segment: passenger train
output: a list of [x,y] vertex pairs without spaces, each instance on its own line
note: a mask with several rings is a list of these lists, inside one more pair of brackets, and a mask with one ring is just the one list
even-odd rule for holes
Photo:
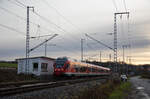
[[111,71],[109,68],[107,68],[100,66],[86,63],[74,61],[75,60],[70,60],[70,59],[66,57],[61,57],[63,58],[57,58],[54,64],[54,76],[95,76],[106,75],[110,75]]

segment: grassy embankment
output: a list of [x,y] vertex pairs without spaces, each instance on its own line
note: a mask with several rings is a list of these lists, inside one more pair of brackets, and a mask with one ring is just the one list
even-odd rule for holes
[[131,89],[131,83],[129,82],[111,81],[108,81],[108,82],[102,85],[98,85],[91,89],[87,89],[79,93],[79,95],[75,96],[73,96],[73,99],[126,99],[123,97],[127,97],[127,96]]
[[10,63],[4,62],[0,62],[0,67],[4,67],[13,68],[17,68],[17,63]]
[[[20,74],[18,76],[17,71],[17,69],[8,69],[11,68],[17,68],[17,63],[2,62],[0,62],[0,69],[1,67],[0,72],[0,83],[13,82],[17,82],[31,80],[29,81],[35,80],[39,80],[37,78],[32,75],[28,75]],[[2,69],[5,68],[7,69]]]
[[37,78],[32,75],[28,75],[20,74],[18,75],[16,70],[8,69],[0,69],[0,83],[13,82],[27,81],[39,80]]

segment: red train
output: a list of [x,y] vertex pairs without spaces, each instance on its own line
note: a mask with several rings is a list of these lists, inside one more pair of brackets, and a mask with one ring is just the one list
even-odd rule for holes
[[109,68],[107,68],[100,66],[95,65],[86,63],[73,61],[67,58],[68,57],[63,57],[61,58],[57,58],[54,64],[54,76],[93,76],[106,75],[110,75],[110,71],[111,72]]

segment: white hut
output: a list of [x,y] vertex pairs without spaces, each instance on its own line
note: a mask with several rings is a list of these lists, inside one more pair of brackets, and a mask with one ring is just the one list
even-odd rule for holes
[[27,68],[26,63],[26,58],[23,58],[17,59],[18,63],[18,74],[24,73],[23,74],[29,73],[27,74],[33,74],[38,76],[43,75],[51,75],[53,74],[53,70],[54,70],[53,66],[55,59],[47,57],[32,57],[28,59],[29,61],[29,65]]

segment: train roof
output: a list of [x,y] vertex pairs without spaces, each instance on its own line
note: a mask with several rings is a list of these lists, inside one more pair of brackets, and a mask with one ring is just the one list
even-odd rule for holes
[[60,59],[65,60],[73,62],[82,64],[89,67],[91,66],[96,68],[107,69],[105,70],[110,70],[110,68],[108,68],[101,66],[92,64],[79,61],[75,60],[77,59],[73,59],[69,57],[64,56],[66,57],[59,57],[55,60]]
[[93,67],[100,68],[108,70],[110,70],[110,68],[105,67],[97,65],[86,63],[87,64],[88,64]]

